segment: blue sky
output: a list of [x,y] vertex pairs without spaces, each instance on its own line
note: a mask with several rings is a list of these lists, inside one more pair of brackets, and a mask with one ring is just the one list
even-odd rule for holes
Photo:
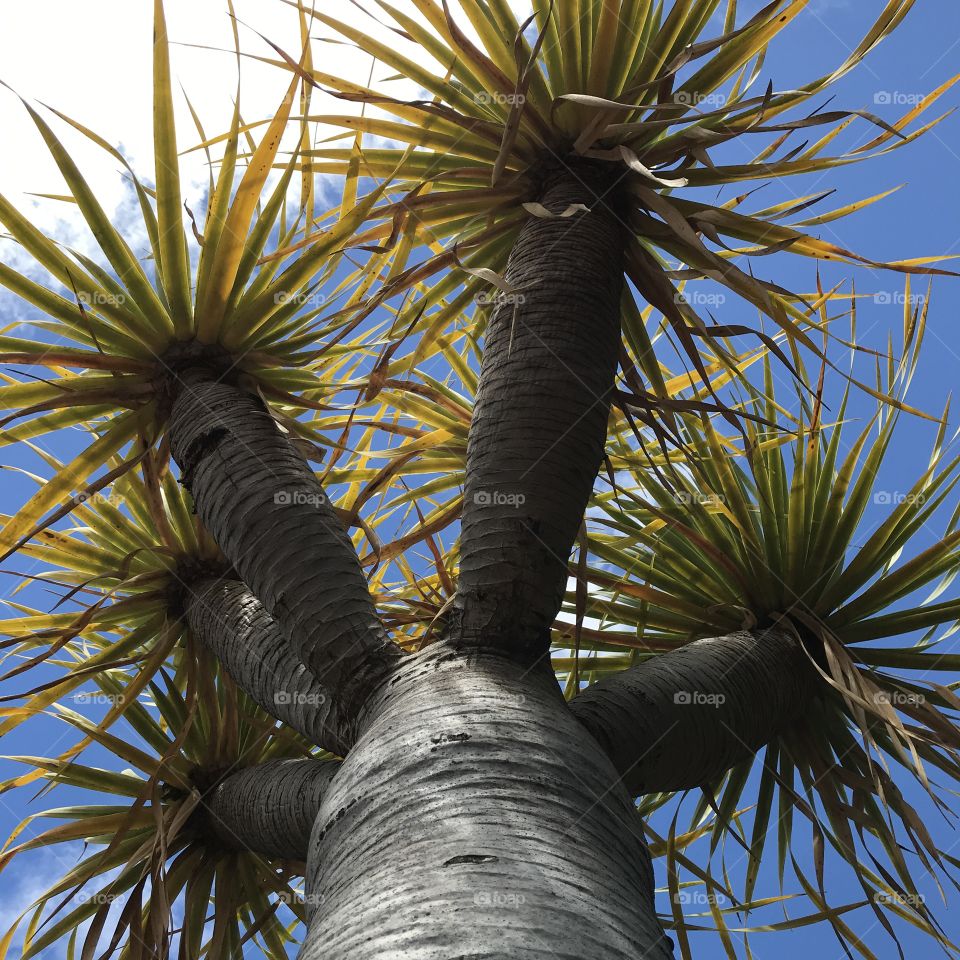
[[[960,170],[960,117],[951,117],[919,142],[870,163],[765,187],[764,201],[771,204],[797,195],[835,188],[837,192],[823,206],[837,206],[904,183],[902,190],[854,217],[823,228],[818,235],[878,260],[934,254],[960,254],[960,193],[955,186]],[[960,5],[954,0],[918,0],[917,6],[898,31],[837,87],[832,108],[864,108],[891,122],[924,94],[960,71]],[[774,46],[764,71],[781,89],[833,68],[845,55],[882,4],[871,0],[816,0]],[[960,372],[960,278],[935,281],[927,344],[911,394],[911,403],[927,411],[940,411]],[[825,286],[855,275],[859,291],[871,294],[860,307],[859,339],[862,344],[883,348],[889,331],[897,338],[902,320],[902,277],[865,269],[826,267],[823,272]],[[58,875],[79,851],[75,848],[26,856],[3,876],[5,899],[0,908],[0,927],[5,927],[27,900]],[[905,421],[898,433],[895,452],[885,467],[880,490],[906,491],[927,461],[933,430],[921,421]],[[757,960],[775,957],[803,957],[815,950],[819,960],[838,960],[844,955],[828,927],[823,926],[754,938],[750,944]],[[52,720],[19,730],[2,744],[3,753],[54,753],[57,743],[66,744],[64,725]],[[32,802],[32,790],[0,796],[0,834],[5,836],[27,813],[79,799],[71,790]],[[809,290],[813,288],[813,263],[780,255],[759,261],[762,274],[792,289]],[[881,959],[896,956],[895,948],[865,911],[851,923]],[[23,499],[24,481],[4,471],[0,476],[6,513]],[[902,925],[898,929],[908,956],[933,956],[931,945]],[[694,937],[695,956],[705,960],[726,956],[713,935]],[[952,826],[931,815],[928,826],[943,847],[958,852]],[[831,880],[839,898],[857,899],[858,889],[853,879],[839,872]],[[20,596],[40,607],[52,601],[34,586]],[[946,932],[960,939],[960,922],[941,909]],[[736,304],[718,307],[718,321],[737,322]],[[731,872],[743,868],[742,850],[727,850]],[[943,98],[944,109],[960,105],[960,85]],[[13,305],[8,295],[0,293],[0,317],[11,317]],[[6,448],[0,457],[4,464],[28,462]],[[775,877],[770,871],[760,882],[773,894]],[[911,785],[905,792],[928,812]],[[746,15],[763,5],[755,2],[742,5]],[[875,522],[884,506],[878,504],[865,529]],[[7,762],[0,772],[5,778],[16,768]],[[926,294],[925,284],[916,282],[913,293]],[[874,135],[865,122],[857,136]],[[866,402],[854,405],[854,414],[866,412]],[[934,899],[936,890],[930,883],[923,892]],[[663,882],[662,861],[657,863],[658,882]],[[51,950],[47,955],[57,960],[66,954]],[[956,918],[960,900],[950,899]],[[40,150],[36,139],[23,149]],[[97,761],[107,766],[109,759],[100,753]],[[929,530],[930,542],[941,532]]]
[[[960,252],[960,192],[948,186],[960,170],[960,127],[953,116],[917,143],[869,163],[768,186],[759,206],[828,188],[838,191],[821,206],[824,210],[904,184],[898,193],[852,217],[812,232],[876,260]],[[960,71],[960,5],[944,0],[922,0],[897,31],[856,70],[837,85],[830,109],[860,108],[891,122],[924,95]],[[882,5],[852,0],[815,3],[783,34],[768,58],[765,72],[780,89],[831,68],[859,37],[862,23]],[[940,411],[960,372],[960,287],[956,279],[934,281],[927,340],[909,400],[924,411]],[[902,277],[893,274],[828,266],[822,271],[826,288],[844,278],[856,279],[858,292],[875,294],[860,301],[858,342],[882,349],[890,332],[896,342],[902,322]],[[902,422],[877,487],[878,491],[906,491],[928,459],[932,428],[914,418]],[[845,955],[828,927],[820,925],[785,933],[750,938],[755,958],[816,956],[821,960],[839,960]],[[808,289],[813,273],[810,262],[778,255],[758,264],[757,272],[792,289]],[[868,912],[860,911],[848,922],[879,958],[895,957],[897,949]],[[923,803],[918,791],[909,784],[904,794],[930,817],[925,821],[937,841],[956,854],[958,838],[952,826]],[[850,874],[828,861],[828,877],[837,896],[855,900],[860,890]],[[902,924],[897,928],[907,956],[935,956],[934,947]],[[692,939],[694,956],[708,960],[727,956],[714,935],[704,933]],[[937,910],[949,937],[960,937],[956,895],[948,899],[951,909]],[[810,864],[811,838],[806,824],[797,824],[801,862]],[[732,845],[726,850],[732,875],[744,866],[744,852]],[[863,533],[867,533],[886,509],[879,503],[868,512]],[[956,88],[945,96],[942,109],[955,108],[960,101]],[[919,548],[935,540],[943,531],[939,528],[923,532]],[[767,890],[776,886],[774,864],[766,863]],[[935,906],[939,899],[935,886],[928,883],[922,891]],[[913,294],[926,295],[926,283],[914,284]],[[867,412],[863,397],[854,404],[854,412]],[[796,893],[798,885],[786,882],[785,889]],[[721,314],[727,322],[735,322],[734,314]]]

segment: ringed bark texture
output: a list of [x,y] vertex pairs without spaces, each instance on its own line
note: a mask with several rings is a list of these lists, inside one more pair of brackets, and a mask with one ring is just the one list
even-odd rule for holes
[[170,426],[171,448],[201,519],[237,572],[277,623],[302,660],[340,706],[345,717],[360,707],[370,688],[382,678],[400,656],[399,648],[387,641],[350,538],[312,470],[281,432],[259,399],[213,378],[203,370],[186,371],[173,407]]
[[591,208],[566,217],[530,218],[522,228],[511,253],[505,277],[517,292],[502,299],[493,311],[486,333],[477,399],[468,438],[465,493],[460,546],[460,575],[450,635],[451,642],[497,648],[530,660],[547,651],[550,627],[560,606],[567,579],[568,561],[603,455],[619,349],[623,246],[620,221],[612,210],[609,164],[601,172],[587,164],[553,173],[548,179],[539,202],[556,215],[579,203]]
[[700,640],[597,682],[579,693],[570,703],[570,709],[610,757],[630,795],[695,788],[711,783],[734,765],[747,759],[784,729],[809,705],[815,688],[813,670],[799,640],[786,628],[772,628]]
[[186,618],[194,635],[216,657],[233,680],[266,712],[298,732],[312,743],[340,756],[344,756],[351,743],[350,732],[341,721],[331,697],[294,653],[275,621],[242,583],[230,580],[207,580],[191,587],[186,601]]
[[306,861],[310,834],[320,808],[323,795],[340,767],[340,762],[308,759],[283,759],[263,763],[230,775],[220,782],[204,802],[204,823],[223,845],[231,849],[251,850],[271,858]]
[[392,682],[371,698],[362,734],[325,796],[310,843],[307,871],[307,902],[313,906],[301,959],[314,960],[504,960],[666,960],[673,954],[654,913],[652,868],[638,815],[607,758],[572,716],[546,663],[524,673],[512,662],[487,652],[464,653],[441,642],[404,661]]

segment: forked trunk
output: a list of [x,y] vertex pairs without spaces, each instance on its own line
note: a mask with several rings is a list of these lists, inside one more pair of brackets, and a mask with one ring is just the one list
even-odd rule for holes
[[333,699],[341,716],[348,722],[365,699],[366,693],[400,656],[400,649],[387,640],[368,592],[367,583],[347,532],[309,465],[286,438],[260,400],[234,387],[203,368],[184,371],[170,417],[171,450],[201,519],[244,582],[276,622],[298,656]]
[[570,713],[546,662],[525,672],[495,654],[461,652],[439,643],[404,662],[395,678],[371,699],[359,739],[326,794],[311,838],[307,876],[307,904],[313,904],[303,958],[314,960],[449,960],[453,958],[531,960],[666,960],[672,952],[653,911],[653,874],[639,818],[608,759]]

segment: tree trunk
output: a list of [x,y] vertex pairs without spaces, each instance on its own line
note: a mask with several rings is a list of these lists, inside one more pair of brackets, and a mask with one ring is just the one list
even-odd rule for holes
[[582,691],[570,703],[571,710],[611,759],[630,795],[695,788],[713,782],[727,770],[748,758],[785,728],[810,704],[815,674],[799,639],[788,629],[775,627],[698,641],[601,680]]
[[207,580],[191,587],[186,602],[186,618],[194,634],[219,661],[235,683],[269,714],[295,730],[311,742],[343,757],[350,746],[349,730],[343,730],[332,699],[295,654],[273,619],[241,582],[226,580]]
[[201,827],[211,830],[222,845],[230,849],[252,850],[273,859],[306,860],[311,829],[316,819],[323,795],[340,766],[339,762],[307,759],[283,759],[263,763],[230,775],[223,779],[203,801]]
[[531,960],[667,960],[672,949],[654,914],[652,869],[637,813],[607,758],[571,715],[546,662],[525,672],[501,657],[485,652],[466,653],[441,642],[404,661],[392,682],[370,699],[362,734],[326,794],[310,843],[307,876],[310,932],[300,957],[309,960],[446,960],[453,958]]
[[566,217],[530,218],[522,228],[510,256],[505,278],[516,291],[499,299],[486,331],[480,380],[468,441],[465,492],[460,545],[460,573],[450,635],[451,643],[505,650],[531,661],[548,650],[549,628],[559,610],[567,578],[567,563],[602,459],[620,342],[620,299],[622,287],[623,237],[610,192],[611,165],[596,166],[587,161],[574,169],[558,168],[547,177],[539,201],[556,215],[579,203],[591,208]]
[[246,690],[273,714],[331,749],[334,726],[343,764],[284,760],[226,777],[206,805],[206,819],[221,842],[307,863],[308,936],[300,956],[306,960],[668,960],[673,949],[655,914],[653,870],[631,794],[706,785],[769,740],[802,709],[809,695],[809,666],[800,643],[780,629],[697,642],[597,684],[565,704],[548,661],[549,633],[565,592],[569,559],[602,459],[620,344],[623,238],[610,166],[586,162],[547,173],[538,199],[554,217],[531,217],[518,236],[505,275],[513,291],[496,306],[488,326],[476,407],[469,434],[457,594],[443,641],[407,658],[385,638],[352,545],[314,475],[258,400],[200,370],[186,373],[171,417],[171,447],[202,519],[253,595],[238,585],[203,585],[187,612],[196,631]]
[[350,539],[312,470],[285,437],[259,400],[201,370],[187,370],[172,409],[170,428],[171,448],[201,519],[235,569],[277,623],[302,660],[331,695],[345,719],[350,717],[400,656],[400,649],[386,640]]

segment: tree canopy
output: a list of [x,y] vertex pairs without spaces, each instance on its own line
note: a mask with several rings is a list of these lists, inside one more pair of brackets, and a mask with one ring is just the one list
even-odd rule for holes
[[[952,584],[960,559],[959,467],[945,410],[918,411],[908,401],[932,301],[913,292],[951,267],[936,255],[882,263],[817,237],[817,229],[884,198],[886,192],[820,212],[833,169],[904,149],[947,116],[927,117],[955,77],[891,122],[864,110],[824,109],[827,92],[902,22],[914,0],[891,0],[866,21],[862,39],[832,72],[786,91],[767,81],[769,46],[807,6],[806,0],[776,0],[745,17],[734,0],[535,0],[530,11],[501,0],[420,1],[375,7],[278,4],[300,23],[302,49],[284,50],[265,37],[245,51],[235,26],[237,73],[251,56],[283,73],[289,88],[271,118],[244,118],[240,96],[219,131],[176,129],[175,84],[162,0],[155,0],[152,180],[77,119],[23,101],[67,187],[66,200],[97,242],[93,258],[42,233],[11,199],[0,196],[0,221],[30,269],[0,262],[0,283],[42,316],[1,334],[0,443],[31,450],[41,464],[34,495],[2,517],[3,559],[58,595],[49,611],[13,600],[0,628],[4,661],[0,736],[52,713],[72,731],[67,750],[14,758],[25,768],[0,791],[78,787],[91,799],[31,815],[6,842],[0,868],[38,848],[83,840],[85,853],[0,941],[0,959],[22,944],[24,960],[63,942],[69,956],[287,956],[307,917],[301,859],[236,848],[205,815],[229,774],[297,758],[324,761],[309,774],[327,777],[342,750],[317,748],[302,706],[336,710],[311,686],[283,704],[235,682],[228,655],[199,640],[190,612],[198,584],[236,578],[235,559],[197,514],[173,431],[181,382],[200,363],[264,410],[323,485],[326,508],[346,529],[386,634],[408,653],[436,644],[455,615],[461,541],[478,493],[465,497],[467,446],[489,326],[531,293],[511,279],[507,263],[526,222],[577,219],[582,203],[549,210],[540,192],[553,164],[609,176],[624,234],[617,376],[601,465],[571,556],[561,611],[549,626],[552,667],[568,699],[631,668],[711,638],[778,625],[799,637],[815,675],[817,707],[711,770],[700,791],[632,789],[667,896],[660,918],[685,957],[694,931],[713,928],[730,957],[755,938],[818,921],[832,926],[848,954],[873,958],[855,919],[868,913],[894,938],[910,922],[951,953],[955,948],[917,885],[924,872],[954,886],[956,862],[903,792],[906,779],[942,811],[960,773],[956,654],[948,651],[960,609]],[[904,276],[903,326],[884,354],[858,344],[856,285],[823,286],[817,261],[887,270]],[[89,187],[59,130],[90,139],[120,165],[137,202],[149,248],[136,250]],[[881,468],[909,421],[933,422],[933,450],[877,528],[864,529]],[[376,65],[367,84],[325,72],[320,51],[327,42],[355,44]],[[816,174],[815,191],[765,207],[752,194],[760,183]],[[187,194],[179,172],[184,149],[205,151],[211,180],[199,206]],[[778,260],[791,255],[810,259],[810,289],[792,292],[776,282]],[[829,876],[842,862],[863,896],[838,900]],[[747,867],[732,877],[715,853],[739,846]],[[365,22],[372,13],[397,35],[391,45]],[[103,705],[96,717],[67,705],[68,696]],[[915,546],[934,523],[945,527],[936,542]],[[870,132],[844,150],[848,127]],[[340,193],[328,208],[323,183]]]

